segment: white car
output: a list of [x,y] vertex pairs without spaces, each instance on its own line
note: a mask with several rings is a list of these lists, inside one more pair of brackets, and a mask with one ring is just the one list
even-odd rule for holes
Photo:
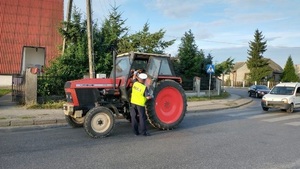
[[273,87],[270,92],[262,97],[261,103],[262,109],[267,112],[270,108],[274,108],[284,110],[289,113],[292,113],[294,110],[294,108],[300,108],[300,83],[280,83]]

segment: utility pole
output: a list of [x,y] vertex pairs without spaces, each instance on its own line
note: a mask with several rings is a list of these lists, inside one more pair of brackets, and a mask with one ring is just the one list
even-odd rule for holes
[[91,22],[91,0],[86,0],[86,4],[87,18],[87,30],[88,46],[88,50],[89,66],[89,76],[90,78],[94,78],[94,73],[95,75],[93,63],[92,48],[92,32],[91,27],[92,29]]
[[[68,2],[67,17],[67,24],[65,29],[67,32],[68,28],[68,25],[70,21],[72,9],[72,6],[73,0],[69,0]],[[62,53],[64,53],[66,46],[66,38],[65,36],[63,40]]]

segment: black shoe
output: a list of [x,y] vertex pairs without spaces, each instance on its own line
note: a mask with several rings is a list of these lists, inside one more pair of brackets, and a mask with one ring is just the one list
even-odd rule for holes
[[143,136],[151,136],[150,133],[144,133]]
[[136,137],[137,136],[141,134],[138,133],[134,133]]

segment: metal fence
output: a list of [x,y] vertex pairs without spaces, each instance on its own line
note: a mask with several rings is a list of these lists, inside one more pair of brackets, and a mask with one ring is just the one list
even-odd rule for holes
[[[184,90],[195,90],[194,87],[194,79],[183,79],[182,86]],[[203,90],[209,90],[209,77],[201,77],[200,80],[200,89]],[[216,88],[216,78],[212,77],[214,78],[211,78],[211,84],[210,89],[213,90]]]
[[11,85],[12,91],[12,101],[15,102],[19,103],[20,104],[24,104],[25,102],[25,81],[26,83],[25,75],[13,75],[12,78],[12,87]]
[[225,86],[238,87],[250,87],[252,85],[265,85],[269,87],[270,89],[280,83],[281,82],[267,81],[256,82],[242,81],[238,81],[229,83],[228,82],[224,84]]

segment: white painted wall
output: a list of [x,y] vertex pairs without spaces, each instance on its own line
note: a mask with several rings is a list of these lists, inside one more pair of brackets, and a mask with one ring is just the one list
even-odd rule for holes
[[10,75],[0,75],[0,87],[8,87],[12,85],[12,76]]
[[41,66],[44,66],[45,62],[45,48],[40,48],[28,47],[24,47],[23,56],[22,68],[22,72],[23,72],[27,69],[25,68],[38,67],[40,70]]

